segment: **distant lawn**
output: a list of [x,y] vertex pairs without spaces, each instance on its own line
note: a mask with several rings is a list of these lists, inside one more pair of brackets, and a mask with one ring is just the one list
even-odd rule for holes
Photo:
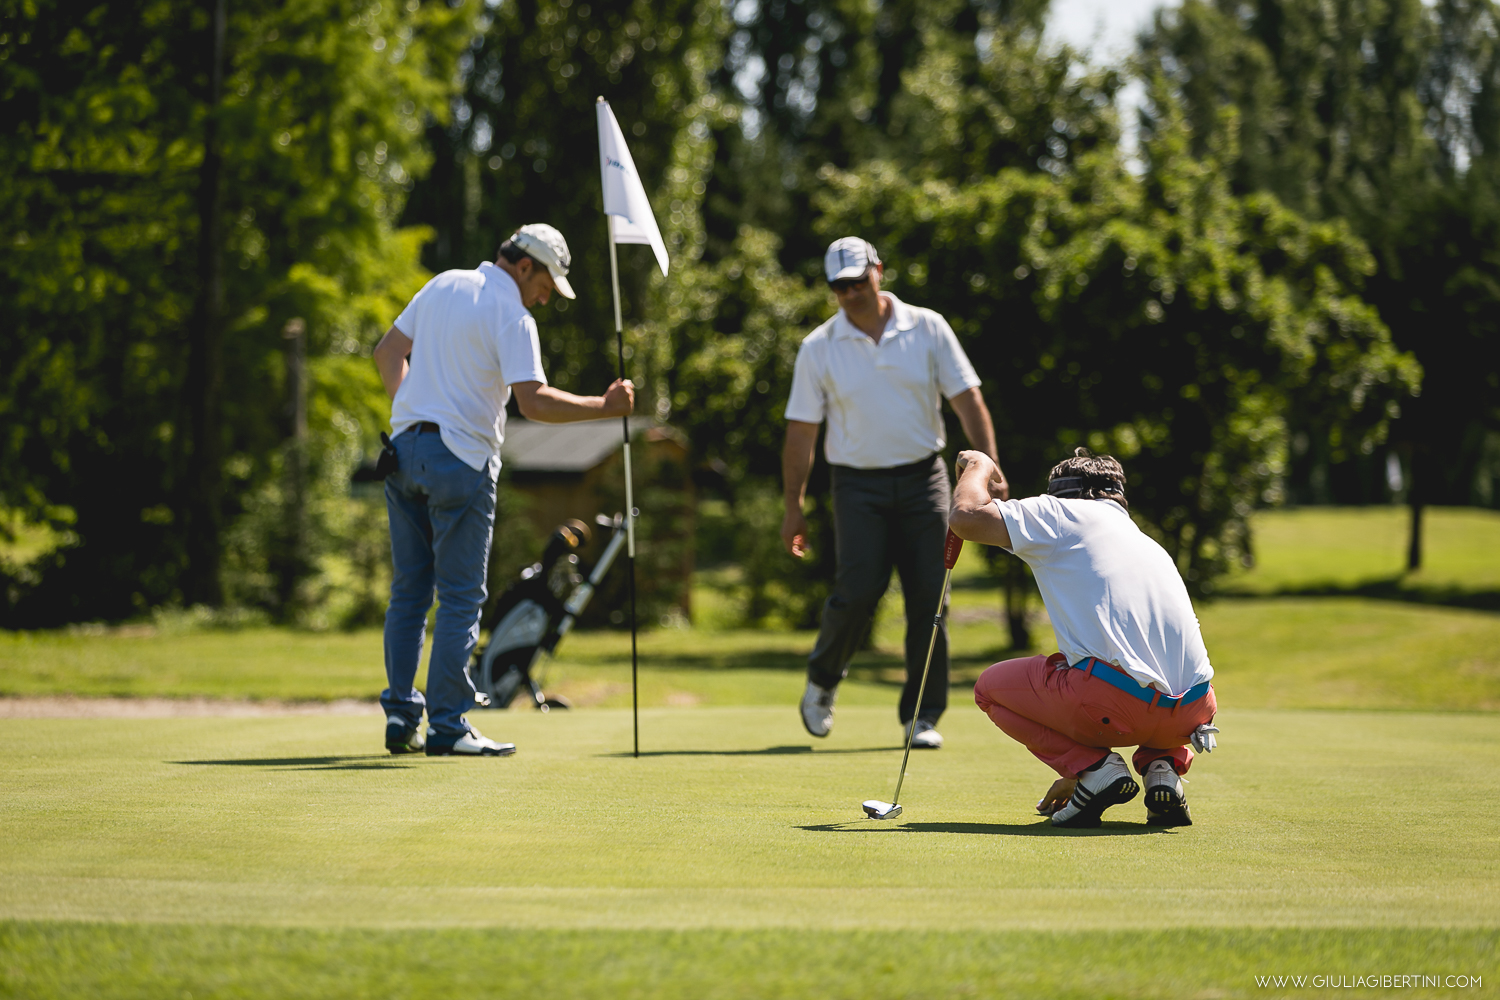
[[1386,585],[1395,596],[1401,592],[1437,599],[1489,592],[1500,594],[1500,511],[1471,508],[1428,507],[1424,513],[1423,569],[1407,574],[1406,560],[1410,526],[1410,508],[1389,506],[1354,508],[1313,507],[1259,512],[1252,519],[1256,567],[1233,575],[1223,586],[1224,593],[1257,594],[1355,590]]
[[[1415,708],[1437,710],[1500,709],[1500,614],[1359,597],[1254,597],[1286,590],[1357,588],[1399,568],[1404,550],[1404,512],[1398,508],[1293,510],[1256,515],[1259,566],[1230,580],[1231,597],[1202,604],[1199,611],[1224,703],[1250,707]],[[153,632],[148,626],[119,629],[0,634],[0,696],[43,695],[202,697],[309,700],[375,697],[384,683],[379,631],[312,633],[270,628]],[[641,633],[641,698],[646,706],[790,704],[800,695],[811,632],[658,628]],[[955,703],[963,703],[978,672],[996,660],[1014,654],[1001,618],[1002,597],[978,546],[968,545],[956,571],[950,619]],[[1440,508],[1429,510],[1429,568],[1416,576],[1433,585],[1477,593],[1500,582],[1500,512]],[[545,672],[547,687],[585,707],[622,707],[630,704],[629,641],[624,631],[569,634]],[[875,628],[875,648],[856,657],[839,703],[890,707],[903,674],[901,599],[894,581]],[[1033,595],[1033,652],[1056,649],[1039,600]]]
[[[1223,704],[1247,707],[1403,708],[1445,710],[1500,709],[1500,614],[1358,598],[1272,598],[1216,601],[1201,607],[1200,614]],[[189,696],[308,700],[376,697],[383,684],[381,635],[376,631],[319,634],[257,627],[238,632],[209,631],[157,636],[0,633],[0,695]],[[793,704],[801,692],[813,633],[659,629],[641,634],[641,697],[647,706]],[[572,697],[580,707],[624,707],[630,704],[629,639],[623,633],[595,632],[568,635],[547,672],[547,689]],[[887,618],[878,632],[878,649],[857,656],[839,704],[891,706],[903,671],[899,654],[900,624]],[[964,704],[977,673],[1008,652],[998,616],[976,617],[985,609],[976,605],[954,625],[953,704]],[[1043,621],[1033,628],[1036,650],[1054,649],[1050,629]],[[959,610],[971,599],[998,602],[998,595],[961,591]]]

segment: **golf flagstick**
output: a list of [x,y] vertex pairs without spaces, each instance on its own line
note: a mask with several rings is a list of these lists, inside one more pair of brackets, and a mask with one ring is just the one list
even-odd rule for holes
[[[632,687],[633,751],[635,757],[639,757],[637,618],[636,599],[635,546],[635,523],[636,511],[633,501],[633,483],[629,423],[629,414],[622,416],[623,447],[625,490],[628,584],[630,611]],[[622,316],[618,277],[615,231],[615,216],[606,214],[608,230],[615,326],[617,337],[618,378],[625,379],[625,360],[623,352]]]
[[[601,95],[595,104],[599,135],[603,208],[607,222],[618,361],[620,379],[625,379],[625,357],[623,351],[623,328],[616,245],[620,243],[638,243],[651,245],[664,277],[669,272],[666,250],[645,192],[622,132],[608,103]],[[639,757],[637,621],[635,559],[636,555],[635,524],[638,512],[634,505],[629,420],[629,415],[622,417],[626,507],[627,553],[631,625],[632,703],[634,756]]]
[[908,726],[908,733],[901,767],[892,801],[888,803],[877,800],[866,800],[861,806],[869,818],[883,820],[901,815],[899,799],[922,702],[930,666],[934,652],[952,572],[962,550],[963,540],[949,529],[946,536],[944,548],[945,574],[939,600],[934,617],[932,633],[911,721]]

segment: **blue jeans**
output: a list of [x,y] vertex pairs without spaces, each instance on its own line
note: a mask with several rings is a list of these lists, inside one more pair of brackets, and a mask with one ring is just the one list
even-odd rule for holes
[[[464,713],[474,706],[475,689],[465,670],[478,638],[480,614],[487,594],[486,576],[495,516],[496,484],[486,471],[476,471],[451,453],[436,432],[412,428],[394,439],[400,466],[385,482],[393,561],[391,597],[384,625],[384,652],[388,685],[380,701],[387,714],[399,715],[413,726],[419,725],[424,705],[438,744],[451,743],[470,729]],[[427,698],[413,687],[423,645],[427,615],[436,593],[439,602],[427,683]]]

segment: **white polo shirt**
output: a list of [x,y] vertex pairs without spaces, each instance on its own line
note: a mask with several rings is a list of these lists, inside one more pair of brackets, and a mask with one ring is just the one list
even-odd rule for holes
[[1072,665],[1089,656],[1111,662],[1140,683],[1175,697],[1214,676],[1198,621],[1182,579],[1166,550],[1139,529],[1121,505],[1109,500],[1060,499],[1048,495],[995,502],[1011,538],[1011,551],[1032,567],[1061,651]]
[[865,469],[889,468],[918,461],[945,447],[941,402],[981,384],[949,324],[933,310],[907,305],[888,292],[879,293],[894,307],[878,343],[854,326],[842,310],[806,337],[798,351],[790,396],[785,413],[786,419],[812,423],[829,421],[824,450],[829,464]]
[[507,272],[487,261],[474,270],[451,270],[434,277],[417,293],[393,325],[412,341],[410,368],[392,403],[392,428],[395,435],[422,421],[438,423],[442,441],[454,455],[475,469],[498,475],[510,383],[530,381],[546,383],[535,320],[521,302],[518,286]]

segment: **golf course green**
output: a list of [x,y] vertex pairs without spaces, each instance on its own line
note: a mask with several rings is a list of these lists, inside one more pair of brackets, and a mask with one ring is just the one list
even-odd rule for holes
[[[1482,996],[1500,984],[1500,616],[1487,611],[1352,596],[1243,598],[1203,604],[1199,615],[1219,674],[1221,744],[1187,775],[1193,827],[1150,829],[1140,800],[1108,810],[1100,830],[1056,831],[1030,808],[1053,776],[974,708],[966,685],[1004,646],[996,592],[966,553],[953,610],[954,679],[942,750],[913,753],[896,821],[865,820],[858,803],[892,795],[902,752],[894,712],[900,628],[888,601],[873,650],[858,657],[828,740],[807,737],[794,710],[808,634],[660,629],[642,635],[641,758],[632,757],[628,644],[619,633],[570,635],[548,683],[580,700],[575,712],[475,712],[485,734],[519,744],[514,758],[473,760],[387,756],[377,705],[379,635],[134,628],[0,635],[0,750],[8,761],[0,810],[0,997],[211,998],[891,998],[920,997],[1211,998],[1316,996],[1333,987],[1361,995]],[[1044,617],[1033,621],[1038,648],[1052,642]],[[1310,532],[1300,511],[1282,533]]]
[[[1111,809],[1099,831],[1057,832],[1030,809],[1050,773],[994,730],[976,708],[960,705],[948,717],[945,749],[912,757],[901,819],[882,825],[862,818],[859,800],[889,795],[901,755],[888,709],[843,709],[834,735],[815,747],[786,708],[652,709],[642,714],[643,756],[632,758],[629,712],[507,713],[479,721],[522,748],[509,760],[396,759],[379,751],[379,713],[312,717],[8,720],[0,744],[11,761],[2,824],[11,849],[0,863],[3,987],[16,996],[146,996],[163,975],[195,995],[387,995],[382,959],[364,968],[358,954],[393,949],[405,996],[437,996],[489,969],[485,995],[521,996],[545,982],[555,996],[660,996],[652,981],[686,996],[884,996],[971,995],[1106,996],[1266,995],[1253,976],[1363,970],[1492,976],[1500,915],[1500,730],[1489,715],[1225,710],[1221,751],[1197,761],[1188,785],[1195,826],[1168,832],[1147,827],[1138,802]],[[399,957],[403,932],[416,930],[432,954],[469,942],[417,982]],[[307,993],[282,982],[294,966],[349,969]],[[680,982],[701,944],[726,956],[693,974],[699,993]],[[558,964],[516,975],[513,958],[559,951]],[[811,943],[823,939],[848,958],[828,969]]]

